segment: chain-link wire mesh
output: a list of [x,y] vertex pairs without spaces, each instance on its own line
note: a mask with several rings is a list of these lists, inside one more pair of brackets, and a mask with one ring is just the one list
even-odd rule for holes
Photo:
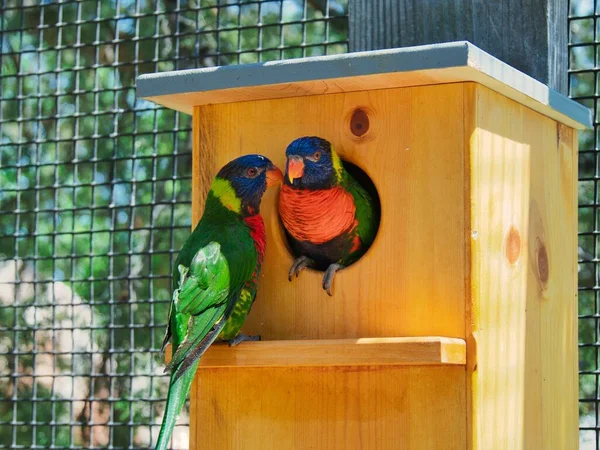
[[[322,0],[269,0],[255,1],[209,0],[94,0],[51,2],[0,0],[0,448],[20,449],[39,448],[147,448],[156,440],[168,384],[158,350],[166,322],[173,257],[190,230],[191,118],[136,99],[135,78],[142,73],[346,52],[346,1]],[[173,444],[177,448],[188,448],[185,412]]]
[[598,33],[600,25],[600,2],[596,0],[570,0],[569,27],[570,32],[569,49],[570,64],[569,77],[569,95],[594,111],[594,129],[579,133],[580,146],[579,169],[579,321],[580,449],[585,450],[600,450],[600,423],[599,418],[600,406],[599,387],[600,365],[599,353],[600,343],[599,329],[600,323],[600,285],[599,275],[600,249],[598,242],[600,235],[600,188],[599,145],[597,104],[600,100],[599,69],[600,37]]

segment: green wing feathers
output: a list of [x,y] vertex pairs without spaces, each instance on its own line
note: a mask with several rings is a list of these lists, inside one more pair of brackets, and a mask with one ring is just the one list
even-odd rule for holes
[[194,253],[188,268],[182,263],[181,255],[188,255],[187,262],[192,255],[190,246],[185,246],[177,263],[177,271],[174,276],[178,286],[174,289],[169,318],[169,326],[165,338],[165,342],[172,338],[173,357],[167,368],[172,370],[165,414],[156,447],[157,450],[165,450],[180,412],[184,404],[197,368],[199,358],[216,338],[223,327],[235,301],[236,295],[230,291],[230,268],[219,243],[210,242]]
[[221,252],[220,244],[212,242],[197,252],[188,269],[180,264],[178,268],[180,275],[179,289],[174,290],[173,301],[178,312],[185,314],[198,315],[203,313],[208,308],[224,302],[229,292],[230,273],[227,261]]
[[[182,265],[178,265],[179,277],[179,286],[173,293],[173,305],[179,327],[185,324],[185,337],[176,350],[167,368],[176,370],[176,379],[195,362],[215,339],[224,325],[226,316],[230,312],[234,297],[230,295],[230,273],[227,261],[221,252],[220,244],[211,242],[196,253],[189,268]],[[180,329],[180,334],[184,329]]]

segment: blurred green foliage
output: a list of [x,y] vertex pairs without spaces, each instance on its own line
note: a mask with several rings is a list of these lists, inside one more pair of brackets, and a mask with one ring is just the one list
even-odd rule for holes
[[[346,1],[265,0],[261,1],[206,0],[152,1],[147,0],[43,2],[4,0],[0,16],[0,447],[138,448],[150,445],[150,432],[155,440],[167,384],[158,348],[163,334],[170,294],[170,274],[173,258],[189,231],[191,156],[190,118],[136,99],[135,78],[143,73],[346,52]],[[324,13],[340,15],[337,19],[324,20]]]

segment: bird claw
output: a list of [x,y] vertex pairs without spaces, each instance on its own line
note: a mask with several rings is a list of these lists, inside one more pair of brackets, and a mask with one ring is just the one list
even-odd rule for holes
[[325,272],[323,279],[323,284],[322,286],[329,296],[333,295],[331,290],[332,288],[334,277],[336,272],[346,267],[340,264],[335,263],[330,265]]
[[261,336],[259,335],[247,335],[240,333],[235,338],[228,341],[229,347],[233,347],[245,341],[261,341]]
[[289,271],[288,275],[288,279],[291,283],[294,275],[298,277],[300,272],[305,268],[310,267],[314,264],[313,260],[305,256],[300,256],[294,261]]

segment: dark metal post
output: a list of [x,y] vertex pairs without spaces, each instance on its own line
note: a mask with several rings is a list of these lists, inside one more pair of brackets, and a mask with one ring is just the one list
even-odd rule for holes
[[548,85],[553,89],[566,94],[568,61],[567,41],[568,37],[567,22],[568,4],[563,0],[369,0],[349,0],[349,11],[350,51],[370,50],[465,40],[470,42],[514,67]]

